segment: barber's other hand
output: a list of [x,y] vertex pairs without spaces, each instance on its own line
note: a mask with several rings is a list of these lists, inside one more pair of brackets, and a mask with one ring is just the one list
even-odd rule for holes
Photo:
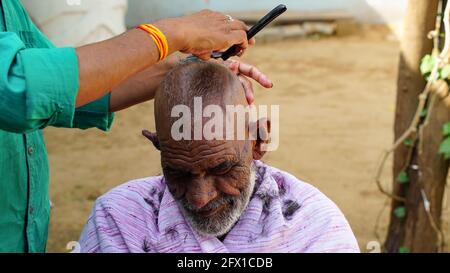
[[253,79],[257,82],[262,86],[266,88],[272,88],[273,84],[271,80],[264,74],[255,67],[251,65],[237,61],[237,60],[230,59],[226,61],[221,61],[222,64],[226,66],[231,70],[238,75],[241,82],[244,88],[247,100],[250,105],[254,102],[254,94],[252,84],[249,78]]
[[[241,21],[235,19],[231,20],[225,15],[221,13],[208,10],[203,10],[188,16],[166,19],[154,23],[164,30],[167,29],[169,33],[177,33],[173,39],[173,44],[175,44],[178,50],[184,53],[192,54],[204,60],[210,59],[212,51],[219,51],[227,49],[236,44],[240,45],[241,53],[248,47],[249,43],[246,36],[246,32],[249,27]],[[250,39],[250,44],[254,44],[254,39]]]

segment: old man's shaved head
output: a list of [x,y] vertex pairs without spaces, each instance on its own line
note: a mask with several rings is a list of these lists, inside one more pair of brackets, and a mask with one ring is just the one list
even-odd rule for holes
[[163,126],[170,125],[166,122],[171,119],[175,122],[176,118],[170,118],[173,107],[180,105],[185,105],[194,110],[194,98],[201,98],[204,105],[217,105],[224,108],[227,105],[247,105],[245,94],[237,76],[227,68],[216,63],[203,61],[196,59],[188,59],[177,66],[167,75],[155,97],[155,114],[157,131],[164,131]]
[[[161,162],[165,179],[170,191],[179,204],[186,217],[198,232],[219,237],[227,233],[237,221],[247,205],[255,187],[255,179],[253,173],[253,159],[259,159],[261,154],[258,150],[258,140],[215,139],[209,140],[202,138],[194,140],[177,140],[172,136],[171,127],[178,118],[171,117],[172,109],[179,105],[185,105],[194,113],[194,98],[201,98],[204,108],[212,104],[217,105],[223,109],[228,105],[247,105],[245,95],[241,84],[237,76],[223,66],[215,63],[195,60],[191,60],[180,64],[167,75],[155,97],[155,112],[157,135],[151,140],[161,152]],[[183,128],[192,132],[194,128]],[[246,120],[245,127],[250,123]],[[202,122],[208,119],[202,117]],[[196,123],[191,121],[191,127]]]
[[[208,118],[202,114],[210,107],[215,105],[223,114],[228,106],[237,107],[241,107],[248,106],[243,89],[237,76],[225,67],[217,63],[202,61],[198,59],[188,59],[177,66],[168,74],[162,83],[155,97],[155,110],[156,128],[158,135],[159,144],[163,144],[166,142],[175,142],[172,140],[180,140],[178,144],[189,146],[192,144],[192,139],[199,140],[209,139],[213,143],[219,144],[216,140],[225,139],[226,130],[236,128],[226,128],[226,115],[218,117],[223,128],[213,128],[221,131],[218,137],[213,139],[204,136],[203,128],[211,117],[215,118],[215,113],[211,113]],[[181,137],[178,136],[178,131],[174,130],[174,125],[181,120],[180,117],[187,121],[187,128],[180,127],[181,131],[188,132]],[[181,107],[187,110],[187,113],[180,113],[175,111]],[[245,123],[241,126],[249,126],[249,117],[245,115]],[[196,136],[195,131],[200,129],[200,135]],[[233,136],[227,138],[233,140],[238,138]],[[200,105],[196,102],[200,101]]]

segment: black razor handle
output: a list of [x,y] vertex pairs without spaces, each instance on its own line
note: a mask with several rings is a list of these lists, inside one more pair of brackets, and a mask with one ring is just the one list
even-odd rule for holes
[[[287,9],[286,5],[280,4],[272,10],[255,24],[247,33],[247,39],[249,40],[252,38],[265,27],[279,16],[284,13]],[[232,56],[236,55],[238,50],[239,45],[234,45],[224,52],[222,54],[221,59],[226,60]]]

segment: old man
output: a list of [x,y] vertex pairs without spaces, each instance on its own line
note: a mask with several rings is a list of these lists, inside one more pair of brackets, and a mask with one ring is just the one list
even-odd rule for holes
[[[263,147],[270,139],[264,136],[270,135],[270,122],[254,122],[246,118],[246,139],[217,138],[181,139],[174,135],[173,125],[178,119],[171,114],[175,106],[184,105],[192,109],[194,98],[202,98],[203,104],[219,106],[224,109],[226,105],[248,105],[238,77],[221,65],[210,62],[192,61],[181,63],[169,73],[157,93],[155,101],[156,134],[144,130],[144,135],[160,150],[163,176],[155,176],[132,181],[115,188],[98,199],[80,238],[81,252],[203,252],[207,253],[220,252],[359,252],[358,244],[346,219],[336,205],[316,188],[283,171],[267,165],[261,161],[265,151]],[[252,139],[252,125],[258,129]],[[194,127],[195,120],[190,123]]]

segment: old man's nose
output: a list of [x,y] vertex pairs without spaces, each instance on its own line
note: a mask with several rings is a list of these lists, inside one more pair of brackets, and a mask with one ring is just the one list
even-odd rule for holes
[[186,197],[188,202],[197,210],[202,208],[206,205],[211,201],[215,199],[218,195],[216,190],[214,189],[210,189],[205,191],[204,189],[194,187],[187,195]]
[[206,197],[208,196],[206,195],[195,195],[187,198],[189,203],[197,210],[201,209],[203,207],[207,204],[209,203],[210,199]]

